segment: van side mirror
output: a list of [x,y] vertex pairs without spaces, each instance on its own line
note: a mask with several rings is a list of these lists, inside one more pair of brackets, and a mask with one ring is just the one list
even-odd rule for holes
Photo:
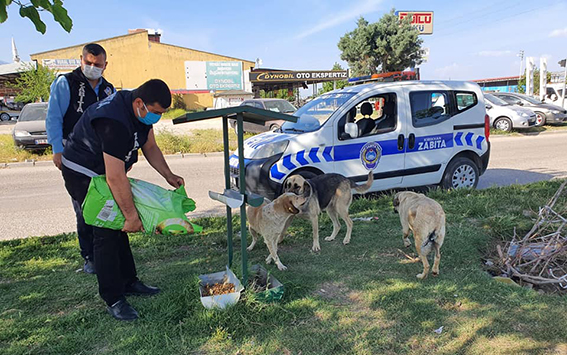
[[357,124],[352,122],[349,122],[345,124],[345,133],[346,133],[352,138],[357,138],[358,136],[358,126]]

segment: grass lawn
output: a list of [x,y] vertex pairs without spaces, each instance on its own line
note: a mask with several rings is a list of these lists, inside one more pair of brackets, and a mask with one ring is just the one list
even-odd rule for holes
[[41,153],[34,151],[30,151],[16,148],[11,134],[0,134],[0,163],[21,162],[27,159],[44,160],[52,160],[51,149]]
[[[322,238],[331,233],[332,225],[326,216],[321,216],[321,253],[311,253],[311,227],[307,222],[295,220],[280,248],[279,256],[290,269],[281,273],[273,264],[267,267],[286,287],[282,303],[262,304],[245,294],[237,305],[225,311],[205,310],[200,303],[197,285],[199,274],[221,271],[226,262],[225,219],[209,218],[197,220],[206,230],[200,235],[169,237],[132,235],[131,240],[140,278],[148,283],[162,287],[162,293],[152,298],[128,298],[142,317],[130,324],[116,321],[106,314],[93,276],[75,272],[81,265],[75,234],[35,238],[0,243],[0,354],[11,354],[565,354],[567,350],[567,299],[558,295],[540,295],[536,291],[495,282],[483,269],[483,256],[497,242],[510,237],[515,226],[519,234],[528,230],[532,222],[523,216],[526,210],[536,210],[554,194],[560,181],[474,191],[431,192],[446,210],[448,223],[439,277],[420,281],[414,276],[421,271],[421,263],[407,263],[403,252],[416,255],[413,247],[403,250],[399,217],[393,213],[390,196],[356,200],[351,207],[352,217],[378,216],[378,220],[370,222],[356,221],[351,242],[347,247],[341,244],[345,226],[335,242],[325,242]],[[262,263],[268,253],[262,242],[249,255],[251,263]],[[239,269],[239,255],[236,251],[235,272]],[[235,240],[235,251],[240,250],[239,240]],[[441,335],[433,331],[443,325]]]

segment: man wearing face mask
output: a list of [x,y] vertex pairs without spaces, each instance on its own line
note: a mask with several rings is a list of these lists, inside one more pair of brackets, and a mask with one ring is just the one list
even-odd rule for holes
[[121,320],[134,320],[139,316],[126,300],[125,295],[153,295],[159,292],[158,288],[145,285],[137,278],[135,264],[129,244],[127,232],[141,231],[143,227],[133,201],[127,172],[138,159],[138,150],[142,149],[144,156],[153,168],[172,186],[176,188],[184,184],[183,178],[172,173],[156,143],[152,125],[158,122],[161,116],[171,104],[171,94],[167,85],[159,79],[151,79],[133,91],[123,90],[88,108],[75,127],[65,146],[62,159],[62,172],[67,190],[73,199],[83,204],[91,177],[104,174],[114,198],[126,220],[122,231],[93,227],[95,264],[100,296],[108,305],[107,310],[115,318]]
[[[61,170],[61,160],[64,144],[81,116],[90,105],[103,99],[115,92],[114,87],[101,76],[107,66],[106,53],[103,47],[94,43],[84,45],[81,57],[81,66],[70,73],[60,76],[52,83],[46,121],[46,128],[48,140],[52,147],[54,165]],[[92,227],[85,224],[81,211],[80,205],[76,201],[72,200],[77,222],[77,230],[82,257],[86,260],[82,270],[91,274],[95,272],[92,239]]]

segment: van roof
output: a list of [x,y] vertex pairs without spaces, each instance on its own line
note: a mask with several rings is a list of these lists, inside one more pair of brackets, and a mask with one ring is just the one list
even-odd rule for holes
[[348,86],[342,89],[338,89],[330,92],[336,93],[337,92],[347,92],[358,93],[370,89],[379,87],[382,88],[394,87],[407,86],[417,85],[422,86],[433,86],[444,85],[454,89],[469,89],[469,90],[473,87],[480,87],[476,83],[468,81],[452,81],[430,80],[411,80],[409,81],[383,82],[363,84]]

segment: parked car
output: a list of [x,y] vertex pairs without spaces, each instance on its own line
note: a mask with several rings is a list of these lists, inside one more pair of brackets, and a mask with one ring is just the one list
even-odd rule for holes
[[245,170],[246,190],[273,199],[282,193],[282,188],[291,176],[300,175],[307,179],[325,173],[340,173],[355,182],[366,181],[369,171],[373,172],[374,180],[370,192],[376,191],[438,184],[446,188],[475,188],[488,165],[490,151],[489,134],[489,117],[486,113],[484,97],[479,86],[474,83],[459,81],[409,81],[405,82],[377,83],[350,86],[323,94],[309,102],[295,112],[297,123],[285,122],[279,131],[262,133],[245,140],[243,150],[244,166],[240,167],[237,153],[230,157],[231,184],[238,186],[240,168]]
[[[283,99],[250,99],[242,102],[240,106],[246,105],[258,108],[286,114],[292,114],[298,109],[288,101]],[[267,121],[263,125],[245,122],[243,127],[245,132],[256,132],[274,131],[280,128],[284,121],[275,120],[277,121]],[[236,120],[230,118],[229,122],[232,128],[236,131]]]
[[17,120],[18,117],[24,105],[24,104],[19,102],[15,102],[12,100],[8,101],[4,99],[0,99],[0,121]]
[[523,94],[513,93],[508,92],[504,93],[496,92],[494,95],[513,105],[518,105],[532,110],[536,115],[536,126],[542,126],[545,124],[555,124],[564,122],[567,118],[567,110],[566,110],[559,106],[544,103],[539,100]]
[[44,150],[50,147],[48,143],[45,123],[47,111],[48,103],[31,103],[24,106],[13,129],[13,139],[16,146],[21,148],[35,150]]
[[513,129],[521,129],[528,128],[536,124],[536,117],[535,113],[528,109],[510,104],[503,100],[489,93],[485,93],[484,95],[486,107],[486,111],[490,118],[490,126],[499,130],[508,132]]

